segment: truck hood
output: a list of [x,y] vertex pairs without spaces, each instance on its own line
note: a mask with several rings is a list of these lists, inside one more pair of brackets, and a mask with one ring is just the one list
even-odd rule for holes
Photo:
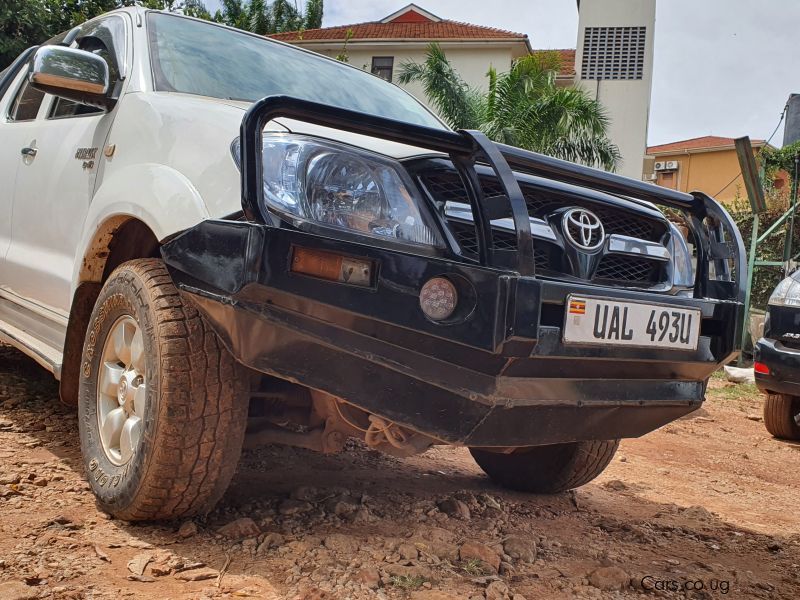
[[[318,137],[351,145],[374,152],[399,160],[423,156],[442,155],[426,149],[347,132],[332,128],[320,126],[292,119],[279,118],[269,122],[264,130],[271,131],[282,131]],[[239,108],[244,112],[251,106],[251,102],[228,100],[216,100],[220,103]]]

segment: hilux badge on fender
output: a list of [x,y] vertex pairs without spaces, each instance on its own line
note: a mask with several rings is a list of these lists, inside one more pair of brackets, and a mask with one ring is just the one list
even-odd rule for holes
[[568,241],[578,249],[588,252],[594,251],[601,247],[604,241],[605,235],[602,223],[598,217],[592,212],[586,209],[580,208],[573,208],[564,213],[563,220],[563,232]]

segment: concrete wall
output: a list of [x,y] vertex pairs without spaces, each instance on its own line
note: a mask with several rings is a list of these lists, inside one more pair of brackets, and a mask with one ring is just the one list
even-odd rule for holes
[[[656,0],[581,0],[576,61],[576,82],[603,105],[611,121],[609,132],[610,138],[620,149],[623,159],[616,172],[641,180],[643,173],[643,161],[646,149],[652,77]],[[645,60],[642,79],[618,80],[580,80],[585,27],[616,27],[620,26],[646,26]]]

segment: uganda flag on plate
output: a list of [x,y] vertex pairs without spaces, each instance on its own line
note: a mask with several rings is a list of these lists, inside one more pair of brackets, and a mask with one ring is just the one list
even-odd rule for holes
[[584,315],[586,312],[586,303],[584,300],[576,299],[571,299],[569,303],[569,314],[578,315]]

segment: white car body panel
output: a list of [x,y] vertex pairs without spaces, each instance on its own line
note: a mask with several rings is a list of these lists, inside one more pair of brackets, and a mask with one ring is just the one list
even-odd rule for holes
[[[120,68],[125,76],[118,101],[110,112],[47,120],[54,97],[46,95],[35,121],[7,123],[8,108],[27,74],[21,71],[0,101],[0,208],[0,337],[18,346],[58,375],[63,339],[75,291],[83,281],[100,281],[103,274],[103,261],[89,260],[101,241],[129,218],[145,223],[160,242],[206,219],[226,217],[241,211],[240,173],[231,150],[249,102],[154,90],[146,28],[146,10],[134,6],[110,14],[123,15],[126,23],[126,52]],[[279,119],[268,124],[264,131],[315,136],[351,145],[397,159],[430,154],[422,149],[287,119]],[[35,158],[23,158],[19,150],[27,146],[38,148]],[[19,326],[18,308],[34,319],[26,326]],[[78,153],[78,149],[93,152],[91,165]],[[45,332],[36,331],[42,321]]]
[[4,259],[11,240],[11,222],[13,211],[13,201],[17,172],[24,160],[20,149],[35,141],[37,121],[20,122],[9,125],[8,115],[12,108],[12,104],[24,78],[24,74],[19,74],[14,80],[4,97],[0,101],[0,131],[2,135],[0,139],[0,208],[0,282],[6,281]]
[[[12,239],[6,255],[3,282],[19,295],[66,312],[70,308],[72,267],[85,214],[92,198],[97,176],[97,159],[90,161],[76,160],[75,153],[77,148],[97,148],[100,155],[114,115],[101,113],[77,118],[37,121],[35,146],[39,151],[34,159],[23,161],[17,172],[11,224]],[[95,165],[91,168],[85,168],[90,163]]]

